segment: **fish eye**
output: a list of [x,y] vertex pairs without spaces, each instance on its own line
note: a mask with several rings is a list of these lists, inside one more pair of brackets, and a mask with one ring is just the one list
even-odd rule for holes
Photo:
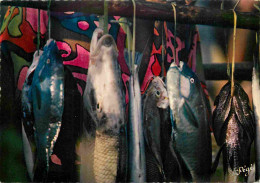
[[99,103],[97,103],[96,107],[98,112],[101,112],[102,111],[101,107]]
[[50,63],[50,59],[47,59],[47,64],[49,64]]
[[98,102],[96,108],[99,109],[99,104]]
[[156,96],[160,97],[158,96],[160,96],[160,91],[157,90],[156,92]]
[[190,78],[190,82],[193,83],[194,83],[194,79],[192,78]]

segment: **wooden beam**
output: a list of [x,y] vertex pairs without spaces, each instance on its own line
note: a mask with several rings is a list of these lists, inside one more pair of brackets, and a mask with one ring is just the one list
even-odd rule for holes
[[[212,63],[208,64],[203,64],[204,72],[206,81],[207,80],[227,80],[229,79],[227,75],[227,64],[225,63]],[[253,62],[242,62],[240,63],[236,63],[235,65],[235,69],[234,76],[235,80],[245,80],[250,81],[252,80],[252,76]]]
[[[216,26],[227,27],[233,27],[233,14],[232,10],[224,10],[214,9],[192,6],[176,6],[177,16],[177,22],[183,24],[195,24]],[[174,21],[172,7],[170,3],[166,2],[162,3],[148,2],[144,2],[136,1],[137,9],[136,16],[140,18],[154,20],[161,20],[173,22]],[[104,11],[104,2],[96,0],[74,1],[59,1],[51,0],[51,11],[62,12],[68,11],[72,11],[81,12],[89,14],[97,14],[102,15]],[[108,15],[114,15],[128,17],[132,17],[133,13],[133,8],[131,0],[108,0]],[[237,27],[240,28],[258,30],[260,25],[259,23],[260,17],[260,13],[247,13],[237,12]],[[4,5],[28,7],[42,9],[46,10],[48,1],[44,0],[40,1],[32,1],[4,0],[0,1],[0,5]]]

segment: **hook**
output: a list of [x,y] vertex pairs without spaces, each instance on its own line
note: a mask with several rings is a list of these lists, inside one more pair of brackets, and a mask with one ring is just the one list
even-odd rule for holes
[[177,21],[176,14],[176,3],[172,2],[171,4],[173,9],[174,15],[174,39],[175,37],[174,46],[174,63],[177,63],[176,58],[176,52],[177,54],[176,47],[176,37],[177,37],[176,33],[177,35],[176,30],[177,26],[176,23],[177,25],[176,19]]

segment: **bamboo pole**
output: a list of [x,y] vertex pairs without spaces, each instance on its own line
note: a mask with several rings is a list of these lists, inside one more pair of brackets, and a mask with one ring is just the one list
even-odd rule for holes
[[[192,6],[178,6],[177,4],[176,9],[178,19],[177,20],[178,23],[187,24],[195,24],[216,26],[227,27],[233,27],[233,10],[226,10],[212,9],[200,7]],[[146,19],[155,20],[174,21],[171,4],[166,2],[162,3],[146,2],[136,1],[136,17]],[[84,1],[53,1],[51,7],[51,11],[62,12],[68,11],[72,11],[81,12],[89,14],[97,14],[102,15],[104,12],[104,1],[88,0]],[[132,17],[133,13],[133,6],[132,1],[128,0],[127,1],[117,0],[108,0],[108,15],[114,15],[128,17]],[[260,13],[255,13],[237,12],[237,28],[240,28],[258,30],[259,28],[259,23]],[[0,1],[0,5],[5,5],[28,7],[42,9],[47,10],[47,5],[48,1],[45,0],[41,1],[19,1],[15,0],[11,1],[4,0]]]

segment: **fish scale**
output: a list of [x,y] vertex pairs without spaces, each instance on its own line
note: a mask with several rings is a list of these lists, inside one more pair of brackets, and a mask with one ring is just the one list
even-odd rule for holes
[[96,134],[95,146],[94,153],[94,173],[96,182],[115,182],[117,173],[118,152],[118,139],[117,137],[111,136],[104,134]]

